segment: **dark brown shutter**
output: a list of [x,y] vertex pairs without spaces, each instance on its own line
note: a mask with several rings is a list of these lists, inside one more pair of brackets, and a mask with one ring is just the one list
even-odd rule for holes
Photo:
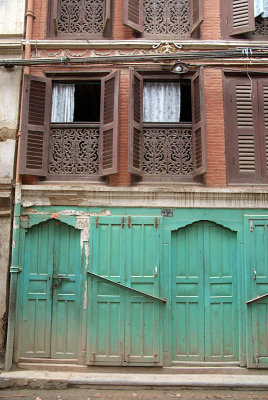
[[200,26],[204,19],[204,7],[203,0],[190,0],[190,24],[191,34],[193,34],[199,26]]
[[58,6],[58,0],[54,0],[53,3],[52,16],[54,35],[57,35],[58,31],[57,26],[57,22]]
[[262,169],[262,177],[268,179],[268,79],[258,79],[258,89],[259,97],[258,95],[259,103],[259,115],[260,137],[260,147],[261,151]]
[[129,172],[138,175],[142,175],[143,170],[142,166],[143,146],[142,135],[143,137],[143,77],[138,73],[131,69],[130,74],[130,99],[129,106],[130,104],[129,115]]
[[105,31],[107,27],[108,22],[110,21],[111,15],[111,0],[104,0],[104,20],[103,31]]
[[144,17],[143,4],[143,0],[124,0],[123,5],[124,3],[123,10],[123,23],[138,32],[143,33],[143,29],[144,23],[143,19]]
[[192,78],[192,117],[193,121],[192,126],[192,134],[193,156],[193,171],[195,177],[206,172],[207,165],[206,148],[205,114],[204,86],[203,68],[202,66],[194,75]]
[[105,176],[118,172],[118,135],[119,113],[119,93],[120,73],[118,71],[110,74],[102,78],[101,95],[101,108],[100,131],[100,176]]
[[257,150],[260,148],[258,136],[259,125],[258,120],[258,107],[257,84],[256,80],[252,80],[248,78],[232,78],[227,78],[226,87],[226,112],[225,114],[227,130],[226,144],[227,150],[228,170],[229,182],[247,182],[258,179],[260,175],[260,155]]
[[251,32],[255,30],[254,7],[254,0],[229,0],[230,2],[229,8],[228,27],[229,35],[234,35],[245,34]]
[[37,77],[28,75],[25,75],[24,82],[23,108],[22,115],[21,138],[20,167],[20,173],[39,176],[46,176],[47,172],[48,154],[49,125],[50,121],[51,105],[51,83],[50,79]]

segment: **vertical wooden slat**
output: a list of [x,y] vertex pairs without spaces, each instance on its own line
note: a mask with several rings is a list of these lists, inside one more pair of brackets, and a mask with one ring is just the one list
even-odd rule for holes
[[268,79],[258,79],[258,98],[259,102],[258,106],[259,110],[260,143],[261,155],[260,153],[261,162],[262,176],[267,179],[268,175]]
[[103,31],[105,31],[107,27],[108,22],[110,21],[111,15],[111,0],[104,0],[104,18]]
[[129,172],[138,175],[142,175],[143,170],[142,165],[143,143],[142,144],[143,126],[143,77],[138,73],[131,69],[130,74],[130,103],[129,116]]
[[192,127],[193,145],[193,171],[195,177],[206,172],[207,166],[206,147],[205,112],[204,87],[203,67],[201,67],[194,75],[192,78],[192,109],[193,123]]
[[27,174],[39,176],[46,176],[47,172],[48,156],[48,146],[49,130],[51,106],[51,82],[49,79],[26,75],[24,83],[23,108],[22,117],[21,140],[20,169],[20,174]]
[[204,5],[203,0],[190,0],[190,26],[191,34],[193,34],[199,26],[200,26],[204,19]]
[[58,32],[57,25],[58,6],[58,0],[53,0],[52,18],[53,22],[53,27],[55,36],[56,36]]
[[228,27],[229,35],[236,35],[245,34],[251,32],[255,30],[254,9],[254,0],[231,0],[229,5],[228,20]]
[[111,174],[116,173],[118,169],[118,133],[119,111],[119,94],[120,74],[118,70],[102,78],[101,97],[101,108],[100,131],[100,175],[105,176]]
[[143,4],[143,0],[124,0],[123,5],[123,23],[136,31],[140,33],[143,33],[143,27],[144,23],[143,21],[144,15]]

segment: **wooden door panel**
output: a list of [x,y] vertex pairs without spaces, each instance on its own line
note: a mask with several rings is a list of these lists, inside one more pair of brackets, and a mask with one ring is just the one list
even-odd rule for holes
[[172,242],[172,346],[174,361],[233,361],[238,360],[237,321],[236,234],[222,227],[210,222],[199,222],[173,233]]
[[25,235],[25,243],[23,264],[23,276],[22,297],[23,301],[22,308],[22,312],[21,325],[21,355],[25,357],[50,357],[51,311],[52,276],[53,266],[53,248],[51,240],[53,233],[53,226],[48,223],[32,227]]
[[237,307],[237,278],[236,245],[236,234],[218,225],[206,223],[204,227],[205,270],[206,301],[205,310],[205,335],[206,361],[234,361],[238,360],[238,354]]
[[248,349],[248,367],[268,367],[268,297],[258,300],[258,297],[263,295],[268,294],[268,218],[262,218],[258,219],[253,218],[251,221],[251,229],[247,224],[246,229],[246,245],[249,249],[248,278],[248,288],[247,299],[249,300],[256,299],[256,301],[247,305],[248,319],[248,341],[247,345]]
[[203,269],[203,259],[202,255],[203,249],[203,227],[195,224],[173,233],[172,242],[172,345],[172,357],[174,361],[200,361],[204,359],[204,315],[203,310],[204,306]]
[[[124,349],[122,348],[124,341],[124,313],[125,291],[112,284],[102,282],[94,277],[89,277],[89,317],[90,325],[88,331],[87,364],[115,364],[120,365],[122,361]],[[125,273],[125,227],[122,223],[121,217],[97,217],[91,219],[91,223],[90,270],[96,274],[103,276],[117,282],[123,282],[123,278]]]
[[[126,255],[127,277],[126,283],[133,288],[155,296],[159,298],[159,285],[161,269],[160,262],[160,227],[159,220],[152,217],[132,217],[127,229]],[[157,365],[162,362],[161,350],[160,345],[161,339],[160,325],[160,307],[163,307],[157,301],[146,298],[144,296],[129,292],[126,298],[126,315],[125,358],[127,363],[137,364],[142,363]]]

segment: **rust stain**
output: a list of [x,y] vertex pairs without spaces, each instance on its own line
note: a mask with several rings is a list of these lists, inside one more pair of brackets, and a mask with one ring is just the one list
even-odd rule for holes
[[54,214],[53,213],[52,218],[57,219],[58,218],[58,214]]

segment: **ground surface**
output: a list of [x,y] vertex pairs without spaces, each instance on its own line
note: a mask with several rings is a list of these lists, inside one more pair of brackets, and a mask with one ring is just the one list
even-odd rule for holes
[[178,399],[185,400],[268,400],[268,391],[243,391],[211,390],[141,390],[137,391],[133,390],[102,390],[80,389],[52,390],[25,390],[4,390],[0,390],[0,400],[4,399],[11,400],[174,400]]

